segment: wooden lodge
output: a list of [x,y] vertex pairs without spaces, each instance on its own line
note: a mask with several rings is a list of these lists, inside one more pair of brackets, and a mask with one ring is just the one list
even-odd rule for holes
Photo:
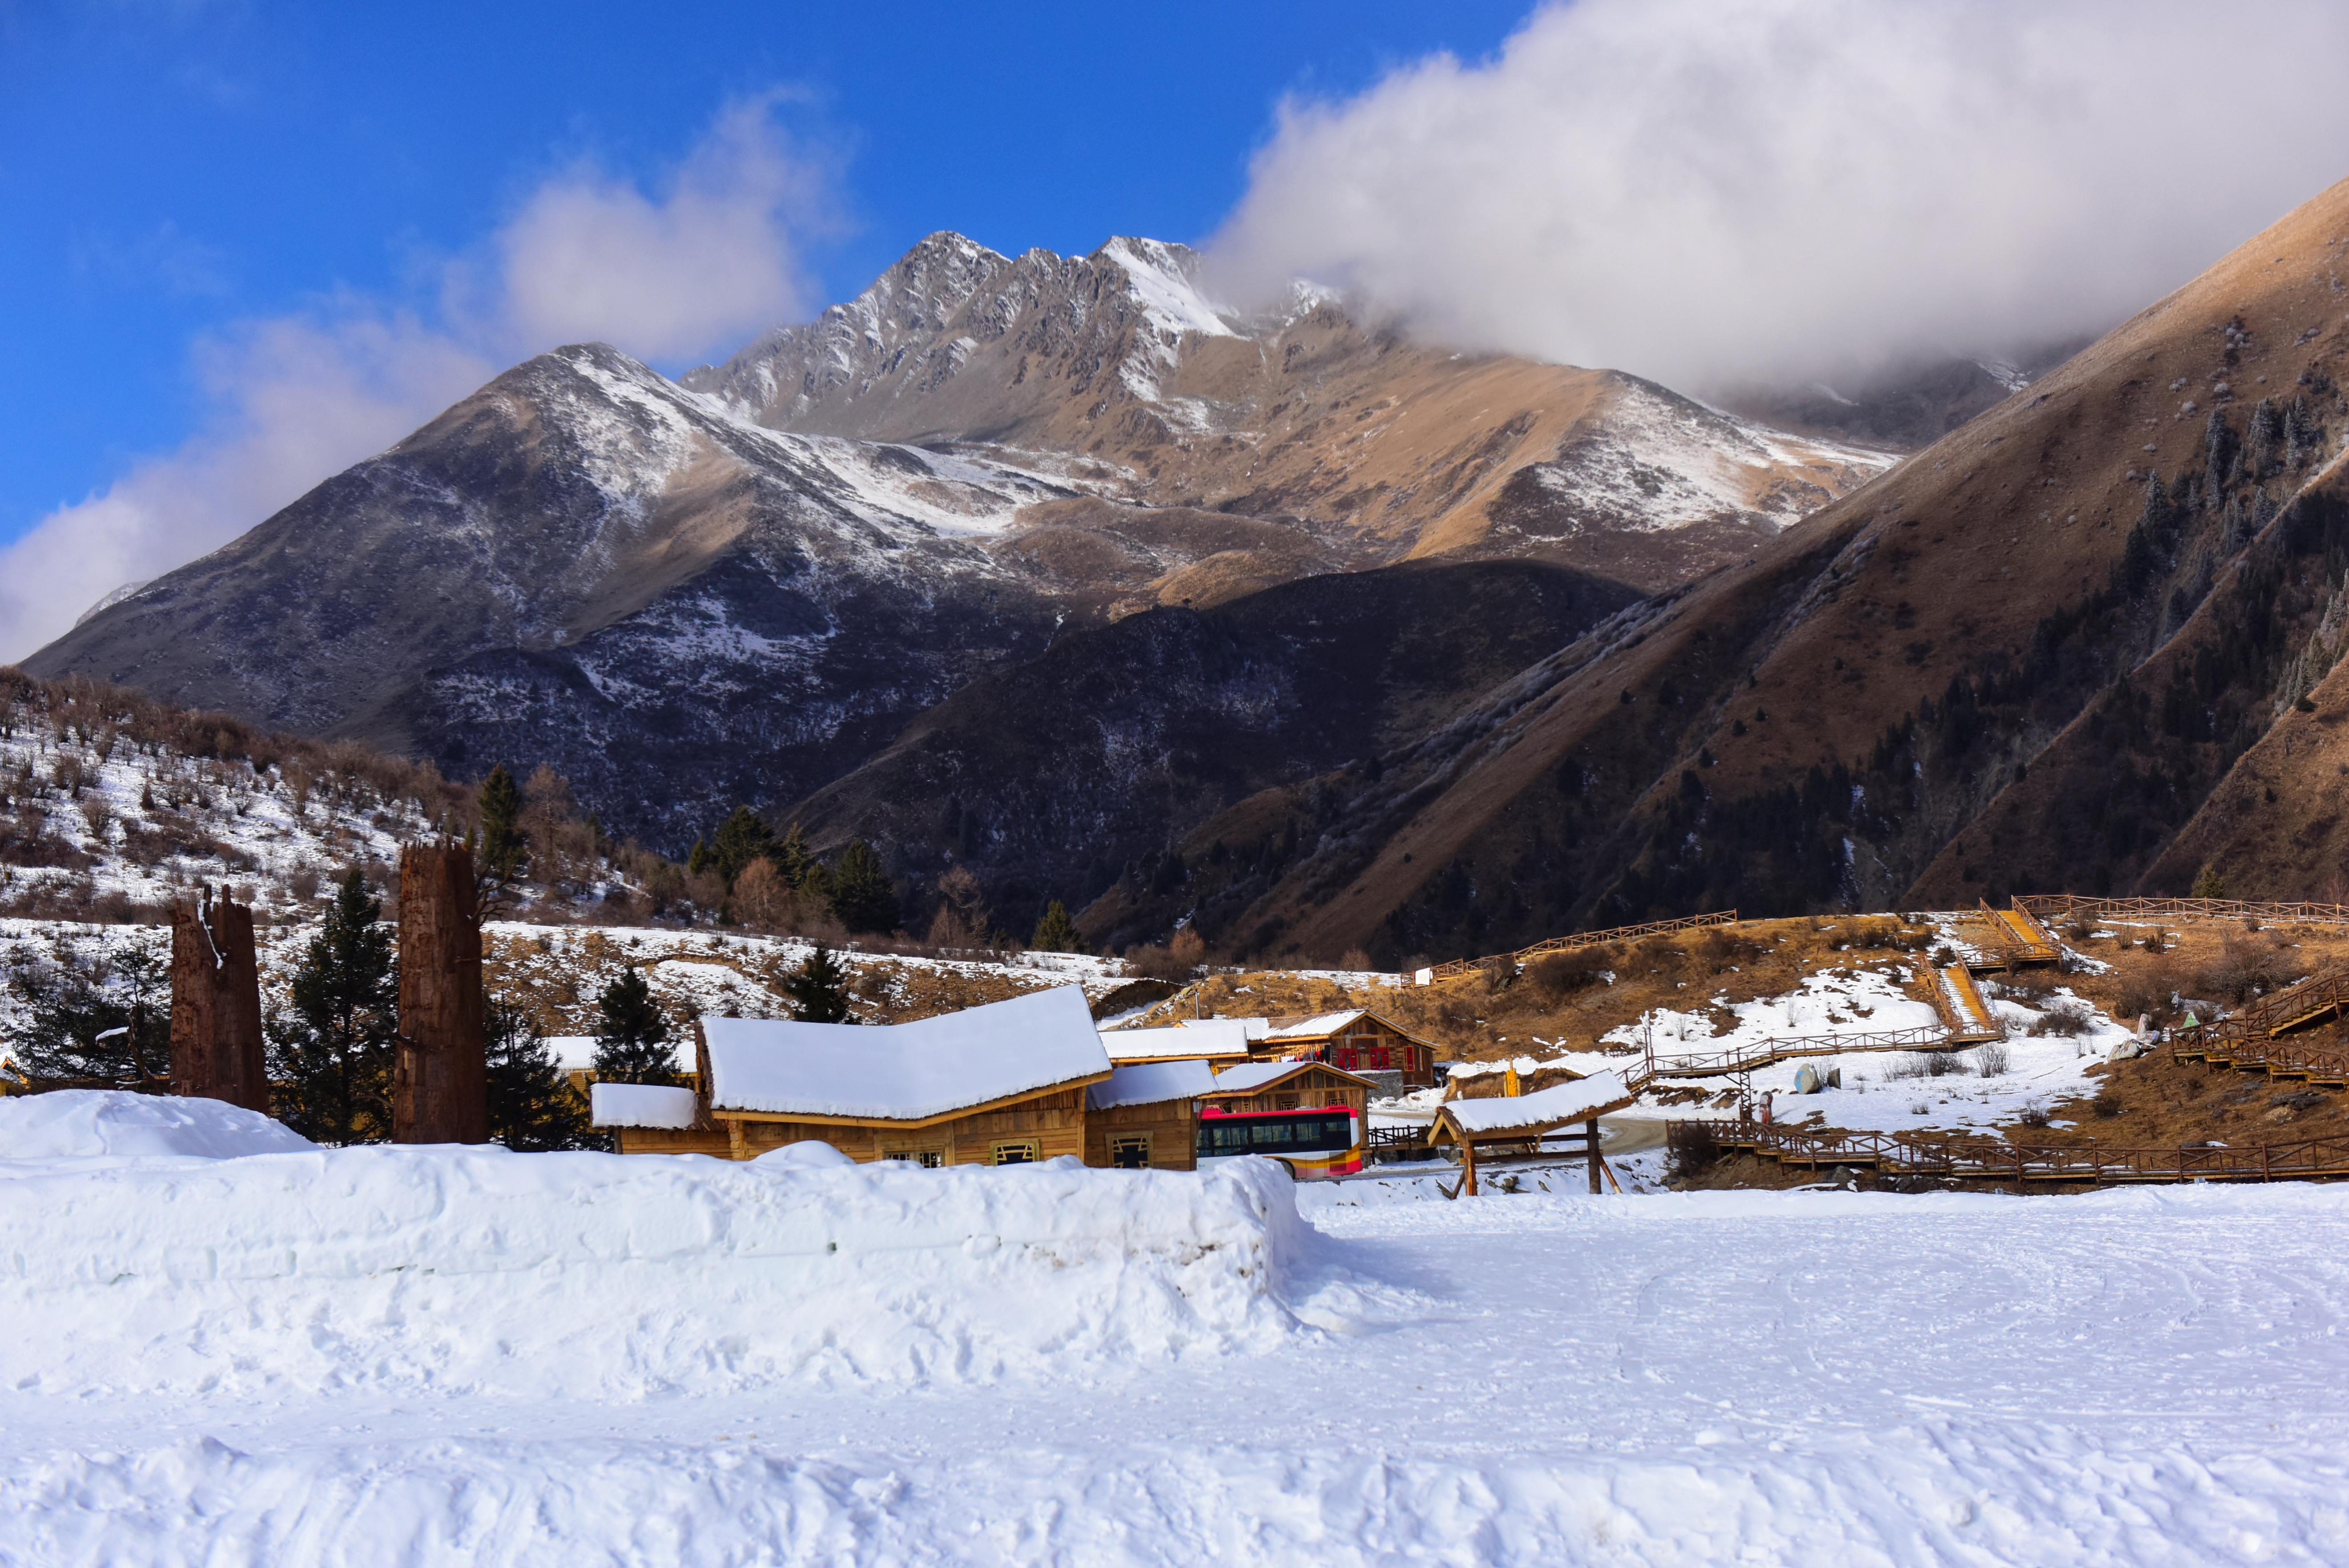
[[[592,1087],[596,1126],[616,1131],[622,1153],[693,1153],[745,1160],[800,1141],[821,1140],[860,1161],[902,1159],[925,1166],[1032,1163],[1062,1156],[1088,1156],[1089,1090],[1112,1081],[1112,1069],[1080,988],[1063,987],[905,1024],[857,1026],[709,1017],[696,1026],[701,1090],[598,1084]],[[1161,1128],[1174,1117],[1142,1099],[1105,1107],[1103,1154],[1112,1123],[1131,1123],[1158,1163],[1173,1164],[1173,1149]]]
[[1216,1074],[1213,1089],[1204,1096],[1208,1107],[1225,1114],[1236,1114],[1341,1107],[1349,1109],[1366,1123],[1368,1100],[1375,1085],[1357,1075],[1317,1060],[1251,1062],[1228,1068]]
[[1150,1060],[1115,1067],[1108,1080],[1087,1090],[1084,1163],[1102,1168],[1195,1169],[1200,1103],[1214,1091],[1215,1075],[1206,1060]]
[[1348,1074],[1396,1071],[1405,1090],[1433,1086],[1435,1047],[1371,1012],[1357,1009],[1307,1017],[1270,1019],[1256,1044],[1257,1055],[1281,1059],[1319,1061]]

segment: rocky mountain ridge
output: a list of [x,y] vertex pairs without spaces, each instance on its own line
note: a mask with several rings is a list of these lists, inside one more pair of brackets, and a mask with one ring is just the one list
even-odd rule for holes
[[1456,355],[1360,327],[1332,297],[1301,289],[1284,310],[1256,320],[1223,314],[1199,291],[1192,253],[1150,241],[1114,240],[1089,257],[999,256],[955,235],[926,240],[863,296],[676,384],[605,345],[575,345],[516,366],[388,451],[335,477],[227,546],[100,607],[26,664],[38,675],[84,674],[305,733],[358,738],[472,777],[493,763],[555,768],[609,826],[676,851],[740,801],[771,805],[803,798],[885,750],[909,722],[978,678],[1035,659],[1059,639],[1154,608],[1203,610],[1288,582],[1401,561],[1526,559],[1651,590],[1747,555],[1805,510],[1878,472],[1889,458],[1786,439],[1619,374]]

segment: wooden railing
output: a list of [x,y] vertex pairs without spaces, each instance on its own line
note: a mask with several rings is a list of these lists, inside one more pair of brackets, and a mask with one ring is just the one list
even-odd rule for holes
[[1865,1032],[1765,1040],[1745,1049],[1708,1055],[1658,1058],[1650,1046],[1640,1071],[1630,1077],[1628,1085],[1635,1094],[1643,1091],[1657,1080],[1721,1076],[1751,1071],[1787,1060],[1864,1052],[1944,1050],[1976,1042],[1939,1025],[1925,1025],[1899,1031]]
[[2264,924],[2319,924],[2349,927],[2349,906],[2310,902],[2269,902],[2189,898],[2108,898],[2060,895],[2017,895],[2013,901],[2017,908],[2040,917],[2108,917],[2119,919],[2256,919]]
[[1549,938],[1512,953],[1494,955],[1480,959],[1451,961],[1419,971],[1421,984],[1475,972],[1496,960],[1520,964],[1548,953],[1572,950],[1612,942],[1734,923],[1738,919],[1736,909]]
[[2175,1147],[2109,1147],[2091,1142],[2075,1145],[2029,1145],[1892,1133],[1821,1133],[1743,1120],[1737,1123],[1690,1122],[1667,1124],[1667,1144],[1676,1151],[1700,1147],[1746,1150],[1787,1164],[1809,1167],[1866,1166],[1886,1173],[1992,1180],[2106,1183],[2302,1179],[2349,1176],[2349,1134],[2251,1146],[2185,1145]]

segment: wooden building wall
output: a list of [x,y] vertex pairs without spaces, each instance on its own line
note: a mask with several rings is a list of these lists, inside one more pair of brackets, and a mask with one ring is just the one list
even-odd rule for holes
[[730,1131],[732,1158],[750,1159],[790,1143],[813,1138],[827,1142],[859,1161],[912,1157],[927,1165],[995,1164],[999,1145],[1026,1144],[1036,1161],[1086,1153],[1085,1089],[1081,1086],[1052,1092],[1008,1106],[916,1127],[884,1123],[857,1125],[794,1121],[719,1110],[712,1115]]
[[1288,1037],[1266,1042],[1282,1055],[1296,1058],[1313,1056],[1340,1069],[1351,1072],[1392,1070],[1402,1072],[1406,1087],[1431,1087],[1433,1084],[1433,1050],[1375,1016],[1364,1016],[1334,1035]]
[[1198,1119],[1195,1101],[1181,1099],[1087,1111],[1083,1160],[1089,1167],[1112,1168],[1112,1147],[1118,1140],[1137,1137],[1147,1139],[1148,1168],[1187,1171],[1196,1168],[1196,1131]]
[[1212,1103],[1231,1113],[1262,1112],[1336,1106],[1349,1107],[1361,1116],[1367,1116],[1368,1089],[1318,1063],[1310,1063],[1297,1074],[1248,1095],[1217,1095],[1211,1097]]

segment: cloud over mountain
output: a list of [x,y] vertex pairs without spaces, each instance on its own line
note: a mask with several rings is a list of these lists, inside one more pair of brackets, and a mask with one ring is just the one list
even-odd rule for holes
[[1539,10],[1492,60],[1469,64],[1443,55],[1403,67],[1350,101],[1289,101],[1211,254],[1227,290],[1263,295],[1299,274],[1355,288],[1429,335],[1466,346],[1626,369],[1681,386],[1852,369],[1913,350],[1985,350],[2107,326],[2344,174],[2349,104],[2331,80],[2349,45],[2349,14],[2318,0],[2253,0],[2225,7],[2158,0],[1580,0]]
[[199,431],[175,451],[141,461],[101,493],[53,512],[0,552],[0,660],[20,658],[63,632],[100,597],[217,549],[330,475],[388,445],[491,378],[502,365],[570,340],[603,339],[648,358],[692,357],[780,317],[805,313],[813,302],[799,261],[798,232],[821,222],[829,176],[775,126],[772,94],[730,105],[699,144],[653,193],[587,164],[575,165],[540,184],[475,254],[438,264],[439,307],[429,318],[366,296],[337,293],[298,313],[245,323],[196,345],[191,366],[206,412]]

